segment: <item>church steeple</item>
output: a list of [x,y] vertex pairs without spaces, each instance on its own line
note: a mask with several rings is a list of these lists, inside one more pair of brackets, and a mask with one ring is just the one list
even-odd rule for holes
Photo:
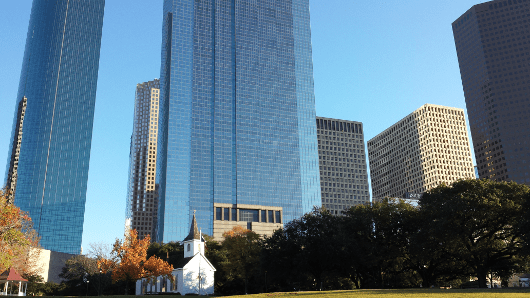
[[190,229],[190,233],[189,234],[184,240],[185,241],[196,239],[197,240],[201,240],[200,237],[199,229],[198,228],[196,219],[195,214],[195,210],[194,212],[192,222]]
[[195,210],[194,212],[189,235],[185,238],[183,242],[184,246],[184,258],[192,257],[198,253],[204,255],[204,245],[202,237],[200,231],[199,231],[195,214]]

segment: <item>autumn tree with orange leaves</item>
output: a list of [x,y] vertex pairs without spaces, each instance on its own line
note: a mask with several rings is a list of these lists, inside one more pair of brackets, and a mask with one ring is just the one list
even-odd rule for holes
[[153,280],[159,276],[165,276],[170,279],[173,279],[172,273],[173,267],[165,261],[153,255],[147,260],[147,250],[150,244],[150,235],[141,240],[138,239],[138,234],[136,230],[130,230],[123,241],[117,239],[113,247],[111,259],[102,258],[98,260],[98,266],[105,273],[111,270],[113,282],[120,281],[125,281],[127,285],[126,288],[127,295],[129,284],[141,278],[147,278]]
[[31,249],[38,246],[38,238],[36,233],[32,228],[32,222],[27,213],[21,210],[9,201],[9,193],[5,190],[0,190],[0,273],[13,266],[19,273],[34,274],[33,258],[38,254],[37,250]]

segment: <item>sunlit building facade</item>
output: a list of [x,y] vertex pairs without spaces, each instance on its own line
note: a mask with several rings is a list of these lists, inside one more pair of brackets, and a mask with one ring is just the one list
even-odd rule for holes
[[150,234],[152,240],[156,229],[158,201],[155,182],[156,172],[156,162],[158,131],[158,119],[160,91],[159,87],[159,79],[154,80],[136,85],[134,112],[133,131],[131,139],[126,214],[126,229],[134,229],[138,232],[138,236],[141,240]]
[[[164,4],[159,133],[157,169],[157,181],[159,185],[158,242],[178,241],[187,235],[194,209],[199,225],[205,234],[213,234],[214,204],[226,204],[237,208],[244,218],[253,219],[249,214],[280,207],[282,221],[288,222],[321,205],[312,66],[312,56],[308,0],[210,1],[178,1],[165,0]],[[260,206],[260,210],[243,210],[236,206]]]
[[51,0],[34,0],[31,13],[12,129],[12,134],[5,178],[14,192],[14,203],[29,214],[40,237],[40,244],[44,249],[73,254],[80,254],[83,226],[92,133],[97,84],[104,6],[105,0],[71,0],[67,1]]
[[376,201],[386,197],[392,198],[419,199],[424,192],[444,183],[448,185],[459,179],[475,179],[466,123],[463,109],[430,104],[425,104],[384,131],[368,141],[368,149],[373,201]]

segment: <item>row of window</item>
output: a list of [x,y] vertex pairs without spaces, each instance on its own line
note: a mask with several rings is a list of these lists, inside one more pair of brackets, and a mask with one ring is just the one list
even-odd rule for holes
[[281,212],[279,211],[268,210],[248,209],[227,208],[215,207],[215,220],[232,221],[256,222],[269,223],[281,223]]
[[358,133],[362,134],[362,125],[360,124],[351,123],[338,121],[319,119],[316,119],[317,129],[323,129],[353,133]]

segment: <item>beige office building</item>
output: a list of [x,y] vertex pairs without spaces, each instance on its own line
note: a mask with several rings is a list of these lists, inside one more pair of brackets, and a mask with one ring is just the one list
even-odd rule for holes
[[151,234],[151,240],[154,239],[157,217],[158,199],[157,192],[157,188],[155,184],[158,126],[159,100],[160,93],[159,80],[155,80],[143,83],[137,85],[135,98],[134,121],[133,132],[131,138],[130,157],[126,217],[126,221],[125,225],[126,229],[136,229],[140,240]]
[[232,204],[214,203],[215,215],[213,223],[213,239],[220,242],[224,240],[223,233],[230,231],[236,226],[240,226],[254,232],[263,237],[266,236],[271,237],[276,230],[283,228],[283,208],[281,207],[243,204]]
[[368,151],[371,176],[372,192],[374,200],[386,197],[414,198],[442,183],[449,184],[459,179],[475,178],[474,170],[468,138],[468,133],[463,109],[454,108],[430,104],[426,104],[373,138],[368,141]]

